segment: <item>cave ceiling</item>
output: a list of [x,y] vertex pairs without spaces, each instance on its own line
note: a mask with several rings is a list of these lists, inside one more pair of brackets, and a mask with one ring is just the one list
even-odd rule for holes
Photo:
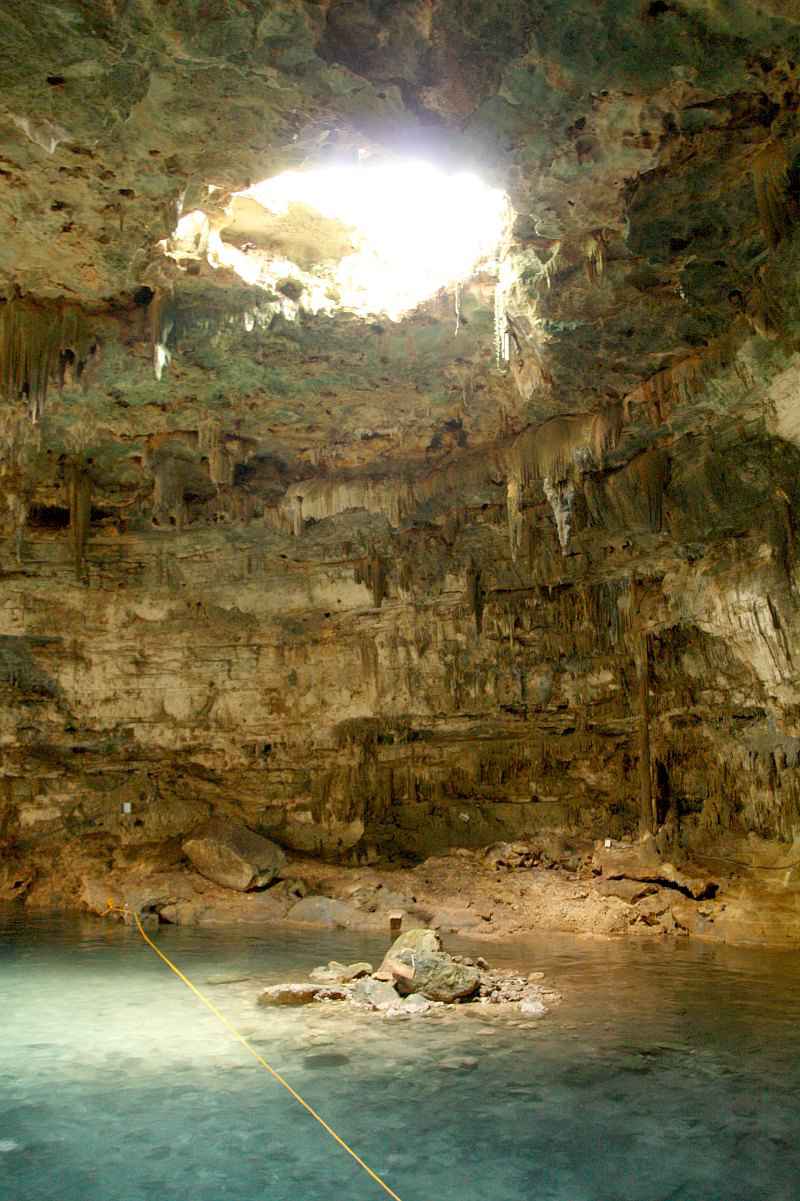
[[[800,553],[800,10],[796,0],[277,0],[5,0],[0,6],[0,572],[0,837],[48,841],[87,837],[96,849],[178,837],[211,810],[230,813],[293,848],[336,856],[379,848],[416,854],[563,826],[602,836],[655,828],[669,811],[697,836],[796,837],[800,826]],[[359,239],[352,227],[297,202],[279,216],[256,203],[252,188],[278,174],[413,157],[476,176],[508,196],[509,218],[495,253],[402,316],[348,306],[336,273]]]
[[[97,474],[131,487],[148,436],[198,428],[209,417],[247,448],[247,460],[275,457],[283,482],[317,468],[390,472],[406,460],[414,470],[494,444],[555,413],[594,411],[641,394],[642,383],[768,321],[763,298],[771,244],[753,175],[778,145],[791,179],[800,145],[800,12],[791,0],[738,1],[498,0],[263,2],[256,0],[5,1],[0,52],[0,286],[8,302],[20,296],[35,305],[76,304],[86,313],[101,352],[81,391],[66,389],[49,401],[52,440],[97,445]],[[306,269],[348,247],[347,231],[295,212],[295,228],[269,229],[236,192],[286,169],[351,162],[364,150],[384,156],[411,154],[472,171],[507,191],[517,218],[503,249],[511,363],[496,366],[494,277],[485,274],[463,285],[458,326],[452,288],[397,322],[336,314],[257,312],[267,298],[227,268],[163,253],[180,214],[200,210],[234,247],[268,244]],[[167,305],[171,361],[158,381],[152,371],[154,328]]]

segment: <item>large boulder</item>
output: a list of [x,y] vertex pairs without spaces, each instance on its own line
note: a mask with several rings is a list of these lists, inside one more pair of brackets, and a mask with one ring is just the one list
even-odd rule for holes
[[444,952],[434,951],[415,952],[409,949],[402,949],[391,959],[396,989],[403,995],[419,993],[430,1000],[449,1003],[472,996],[478,989],[480,982],[480,971],[474,966],[457,962]]
[[243,892],[266,886],[274,879],[285,862],[285,855],[280,847],[232,819],[212,818],[195,829],[183,843],[183,850],[198,873],[221,886]]
[[441,939],[436,930],[417,928],[405,932],[399,935],[386,954],[382,963],[374,974],[377,979],[392,981],[396,976],[395,970],[400,952],[407,950],[413,951],[415,955],[424,953],[440,951],[442,946]]
[[626,843],[609,839],[596,842],[592,861],[593,871],[608,881],[618,881],[625,880],[666,886],[696,900],[712,899],[719,890],[719,882],[710,876],[694,877],[683,873],[671,863],[663,860],[652,835],[646,835],[638,843]]
[[358,921],[359,913],[351,906],[338,900],[322,896],[308,896],[293,905],[286,915],[287,920],[332,928],[336,927],[345,928]]
[[431,925],[436,928],[451,933],[480,926],[483,918],[474,910],[457,908],[455,909],[440,909],[431,917]]

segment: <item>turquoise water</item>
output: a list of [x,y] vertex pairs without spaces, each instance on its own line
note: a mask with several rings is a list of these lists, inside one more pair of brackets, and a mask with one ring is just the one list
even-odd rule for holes
[[[380,958],[385,941],[348,934],[230,930],[196,931],[165,927],[156,935],[165,949],[406,1201],[796,1201],[800,1193],[800,1149],[797,1142],[800,1075],[800,966],[795,956],[673,944],[597,942],[547,935],[503,952],[480,948],[495,965],[541,968],[565,996],[564,1004],[540,1022],[508,1024],[484,1009],[402,1023],[325,1006],[291,1011],[260,1009],[253,1002],[263,984],[303,976],[319,961]],[[34,918],[13,910],[0,911],[0,1198],[4,1201],[365,1201],[384,1195],[314,1122],[260,1069],[128,928],[94,919]],[[438,1065],[463,1056],[478,1061],[472,1068],[452,1070]]]

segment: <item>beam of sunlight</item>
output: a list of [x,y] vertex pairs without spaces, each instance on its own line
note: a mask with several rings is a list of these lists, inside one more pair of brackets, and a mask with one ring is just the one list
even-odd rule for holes
[[384,315],[396,321],[440,289],[467,279],[480,267],[496,268],[497,250],[508,226],[511,211],[504,191],[489,187],[470,173],[447,174],[428,163],[414,160],[286,172],[234,195],[229,213],[233,214],[238,196],[255,202],[265,210],[265,221],[274,225],[285,217],[287,231],[310,212],[341,224],[356,251],[332,261],[320,244],[320,262],[309,271],[288,260],[289,251],[270,253],[269,248],[252,245],[242,249],[225,240],[226,224],[209,220],[200,210],[183,215],[171,239],[163,243],[164,252],[179,260],[206,259],[214,267],[229,267],[248,283],[273,291],[280,277],[292,276],[304,291],[298,306],[313,312],[345,309],[360,315]]
[[489,187],[471,173],[447,174],[426,162],[406,161],[283,173],[244,192],[275,214],[287,213],[291,204],[302,204],[354,228],[361,243],[357,252],[342,259],[336,274],[343,306],[364,313],[383,313],[396,319],[435,293],[440,288],[467,278],[481,262],[495,254],[508,220],[508,200],[502,191]]

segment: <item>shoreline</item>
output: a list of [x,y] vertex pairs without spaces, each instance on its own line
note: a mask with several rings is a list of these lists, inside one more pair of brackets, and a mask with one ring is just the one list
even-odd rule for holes
[[109,902],[135,910],[155,923],[205,927],[266,923],[301,929],[341,929],[389,936],[390,915],[402,915],[402,928],[427,927],[481,944],[504,944],[527,935],[548,932],[606,939],[666,940],[687,938],[734,946],[788,950],[800,947],[800,887],[790,880],[764,882],[743,876],[713,876],[696,863],[677,867],[658,852],[652,840],[604,842],[575,853],[547,855],[515,842],[472,851],[459,848],[409,867],[390,864],[354,867],[296,857],[288,859],[275,882],[262,890],[242,892],[215,884],[186,865],[178,850],[170,856],[163,847],[147,848],[122,864],[72,845],[56,860],[29,862],[22,896],[0,887],[0,900],[19,900],[29,909],[105,913]]

